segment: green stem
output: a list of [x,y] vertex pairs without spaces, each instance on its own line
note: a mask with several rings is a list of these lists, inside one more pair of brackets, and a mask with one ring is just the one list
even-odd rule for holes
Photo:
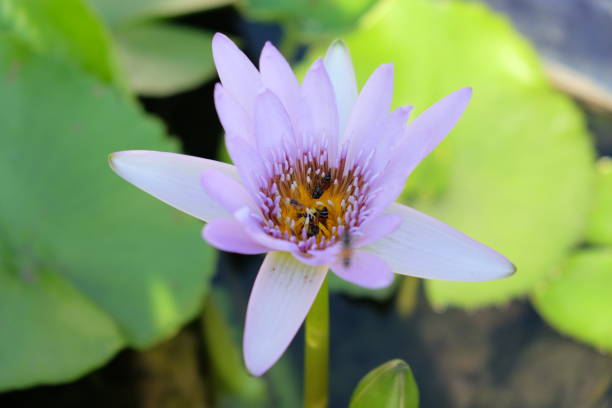
[[325,408],[328,404],[328,369],[329,347],[329,307],[328,286],[327,279],[325,279],[317,296],[307,316],[305,326],[304,386],[304,408]]

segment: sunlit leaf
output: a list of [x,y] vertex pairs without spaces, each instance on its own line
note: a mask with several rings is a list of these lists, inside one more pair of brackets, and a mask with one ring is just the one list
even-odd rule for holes
[[87,0],[102,16],[107,22],[113,25],[138,20],[163,17],[170,17],[205,10],[230,4],[236,0]]
[[350,403],[349,408],[369,408],[373,407],[388,408],[417,408],[419,405],[419,395],[418,388],[410,368],[403,360],[391,360],[368,373],[359,383],[352,396]]
[[225,317],[221,307],[223,304],[220,300],[219,291],[210,294],[205,304],[201,320],[203,337],[207,355],[217,387],[215,392],[229,394],[240,401],[242,405],[256,405],[265,401],[266,393],[265,385],[261,378],[252,377],[247,371],[242,358],[241,345],[235,341],[230,324]]
[[203,31],[175,25],[160,23],[144,23],[117,29],[113,34],[117,50],[119,63],[126,75],[130,87],[138,94],[149,96],[165,96],[191,88],[215,74],[211,48],[212,34]]
[[370,10],[377,0],[325,0],[321,1],[297,0],[280,1],[276,0],[247,0],[240,4],[245,14],[251,18],[269,21],[280,22],[291,35],[297,35],[299,41],[322,36],[327,37],[340,34],[356,26],[360,19]]
[[200,224],[138,190],[115,175],[107,165],[107,155],[114,151],[128,149],[174,150],[176,146],[166,141],[160,125],[112,90],[77,69],[60,63],[55,59],[30,54],[25,47],[1,38],[0,43],[0,181],[3,190],[0,205],[0,323],[1,389],[68,380],[104,362],[123,344],[144,347],[172,334],[197,312],[214,263],[213,251],[199,237]]
[[[56,271],[31,255],[25,255],[18,263],[0,263],[0,322],[2,329],[0,340],[0,390],[23,387],[36,384],[71,380],[86,371],[101,365],[113,355],[124,343],[120,330],[106,313],[79,292]],[[17,254],[8,251],[1,254],[14,262]],[[0,245],[5,244],[3,236]]]
[[90,9],[82,0],[4,0],[0,5],[0,19],[3,29],[13,31],[38,51],[75,62],[104,81],[116,80],[115,66],[110,50],[109,40],[104,28]]
[[587,231],[587,241],[597,244],[603,244],[612,245],[612,160],[609,158],[603,158],[597,163],[596,188],[595,194]]
[[612,351],[612,248],[581,250],[575,255],[571,256],[562,271],[548,283],[539,287],[536,291],[533,300],[537,310],[553,327],[560,331],[603,350]]
[[[566,251],[580,240],[588,211],[592,187],[592,149],[581,114],[569,99],[550,88],[532,50],[506,22],[479,4],[457,2],[387,1],[371,14],[363,27],[346,37],[361,85],[378,64],[393,61],[395,69],[395,88],[394,101],[396,105],[413,104],[418,113],[445,95],[464,86],[473,86],[474,95],[466,113],[450,136],[418,169],[410,180],[403,198],[405,202],[446,222],[507,255],[519,268],[513,277],[501,281],[486,283],[457,283],[428,281],[426,287],[429,298],[435,306],[456,305],[470,307],[498,304],[530,292],[536,284],[546,278],[564,258]],[[320,48],[313,55],[323,53]]]

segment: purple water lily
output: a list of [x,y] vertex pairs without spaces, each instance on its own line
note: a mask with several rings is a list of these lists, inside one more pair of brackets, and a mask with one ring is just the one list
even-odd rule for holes
[[392,282],[394,273],[438,280],[479,281],[503,278],[513,273],[515,268],[504,256],[439,221],[394,201],[403,189],[409,175],[418,163],[435,148],[460,118],[471,96],[471,88],[463,88],[445,97],[408,124],[411,107],[406,105],[390,112],[393,84],[393,67],[389,63],[376,69],[359,93],[348,49],[340,42],[332,43],[324,59],[316,60],[300,85],[286,61],[273,45],[267,43],[262,51],[258,70],[226,35],[218,34],[213,39],[213,54],[221,82],[215,89],[216,108],[226,133],[227,149],[235,165],[178,154],[147,151],[125,151],[111,154],[111,167],[126,180],[171,205],[206,222],[203,232],[204,239],[220,250],[244,254],[267,254],[256,279],[248,305],[244,335],[244,356],[247,368],[253,375],[261,375],[278,360],[299,329],[329,269],[342,279],[369,288],[383,288]]

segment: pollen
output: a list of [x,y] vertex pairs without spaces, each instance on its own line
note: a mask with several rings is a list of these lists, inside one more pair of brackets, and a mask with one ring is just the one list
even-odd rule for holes
[[260,188],[260,206],[263,215],[262,228],[270,235],[276,238],[285,239],[295,243],[301,251],[306,252],[311,249],[322,249],[341,241],[344,232],[353,232],[363,223],[369,198],[367,194],[370,190],[368,181],[364,176],[362,169],[347,165],[346,154],[337,161],[335,166],[329,164],[325,150],[319,150],[316,155],[311,152],[299,154],[296,160],[289,160],[287,157],[271,166],[272,172]]

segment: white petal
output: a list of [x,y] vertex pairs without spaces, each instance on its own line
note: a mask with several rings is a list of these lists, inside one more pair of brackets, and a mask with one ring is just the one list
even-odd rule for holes
[[271,161],[280,159],[283,147],[287,148],[289,153],[293,153],[295,148],[295,142],[292,125],[289,117],[279,98],[272,91],[266,90],[258,95],[255,108],[255,139],[257,144],[257,148],[262,158],[267,159]]
[[382,124],[391,106],[393,91],[393,68],[392,64],[383,64],[376,69],[370,76],[363,87],[351,111],[345,134],[341,136],[341,142],[350,140],[352,150],[358,151],[362,146],[365,141],[373,137],[377,133],[378,129]]
[[337,104],[340,127],[340,134],[343,134],[347,124],[350,113],[357,98],[357,85],[354,70],[349,51],[345,44],[341,41],[336,41],[330,45],[326,54],[324,63],[333,86]]
[[214,169],[210,169],[201,174],[201,183],[202,187],[213,200],[221,205],[227,212],[232,214],[237,211],[246,206],[254,212],[259,213],[258,209],[255,203],[244,186],[234,178],[224,172]]
[[214,96],[215,106],[220,120],[226,133],[236,136],[254,145],[254,131],[252,115],[247,114],[242,105],[219,83],[215,84]]
[[202,186],[200,180],[201,175],[207,170],[214,169],[221,171],[235,179],[239,180],[236,168],[231,165],[211,160],[180,154],[151,151],[134,151],[115,152],[109,156],[109,162],[113,170],[124,179],[157,198],[178,209],[202,220],[207,221],[212,219],[231,216],[226,210],[208,195]]
[[435,219],[403,205],[395,203],[390,206],[389,212],[402,215],[405,219],[396,231],[385,237],[362,249],[378,255],[387,262],[395,273],[430,279],[454,281],[484,281],[504,278],[515,272],[515,267],[508,259],[492,249],[474,240],[453,228]]
[[[320,146],[327,146],[329,160],[334,160],[339,140],[338,125],[338,116],[334,91],[327,72],[322,61],[318,59],[313,64],[305,76],[302,85],[302,92],[304,100],[309,111],[313,134],[311,136],[310,142]],[[311,146],[303,146],[306,150]]]
[[330,266],[333,272],[342,279],[360,286],[371,289],[381,289],[390,285],[393,281],[394,275],[389,266],[379,257],[371,253],[367,253],[363,251],[357,250],[347,260],[339,259]]
[[248,306],[244,334],[244,356],[247,369],[254,375],[258,376],[263,374],[278,360],[294,337],[305,318],[318,292],[327,272],[327,266],[313,267],[301,263],[288,253],[278,252],[272,252],[267,255],[261,267],[252,290]]
[[226,36],[220,33],[216,33],[213,38],[212,47],[212,51],[215,64],[220,79],[224,87],[243,107],[248,116],[252,114],[257,94],[262,87],[260,74],[244,53]]
[[281,54],[270,42],[266,42],[260,56],[260,61],[259,65],[262,79],[264,86],[269,89],[278,96],[290,117],[295,122],[297,115],[300,91],[300,85],[289,64]]

